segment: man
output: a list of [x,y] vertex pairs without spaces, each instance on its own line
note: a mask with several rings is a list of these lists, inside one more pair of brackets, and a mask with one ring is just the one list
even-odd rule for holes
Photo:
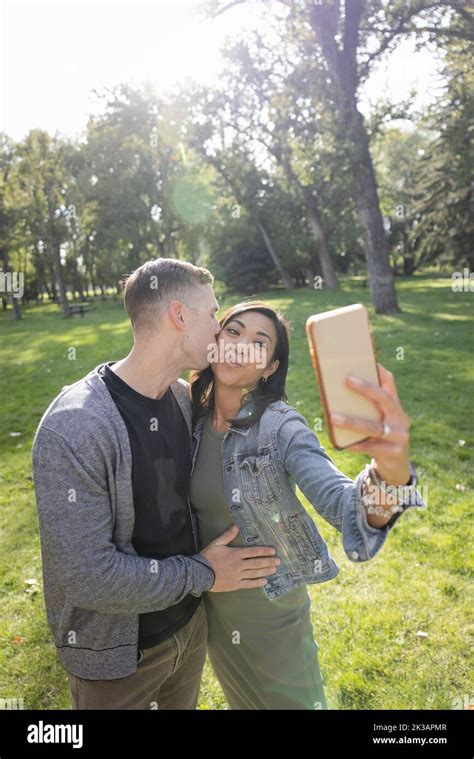
[[212,276],[207,270],[175,259],[157,259],[143,264],[126,279],[124,303],[133,330],[134,346],[124,359],[99,365],[83,378],[62,390],[41,419],[33,444],[33,471],[40,530],[46,612],[60,661],[67,671],[73,709],[195,709],[206,652],[207,624],[202,594],[206,589],[220,592],[264,585],[276,569],[277,560],[271,547],[236,548],[227,545],[238,535],[235,525],[199,553],[196,537],[196,522],[188,497],[191,462],[191,409],[187,383],[179,378],[183,371],[207,367],[219,330]]

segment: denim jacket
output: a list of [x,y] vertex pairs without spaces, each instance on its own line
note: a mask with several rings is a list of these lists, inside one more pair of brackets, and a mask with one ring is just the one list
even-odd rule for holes
[[[302,415],[283,401],[270,403],[258,422],[244,429],[230,426],[221,443],[224,490],[230,516],[239,528],[244,544],[248,546],[269,545],[276,547],[281,563],[263,588],[270,600],[282,595],[298,585],[323,582],[333,579],[340,571],[315,523],[296,496],[295,483],[318,513],[341,533],[344,550],[350,561],[361,562],[371,560],[383,546],[389,532],[403,511],[396,511],[383,529],[368,525],[365,506],[362,500],[362,470],[353,481],[337,468]],[[196,424],[193,434],[192,465],[193,471],[205,418],[201,417]],[[239,418],[255,412],[254,401],[250,400],[238,413]],[[418,497],[409,501],[405,509],[412,505],[425,506]]]

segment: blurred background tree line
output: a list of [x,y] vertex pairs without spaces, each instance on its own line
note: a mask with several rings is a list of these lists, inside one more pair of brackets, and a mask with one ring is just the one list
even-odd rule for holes
[[[426,266],[474,269],[472,197],[474,78],[471,65],[474,15],[461,0],[286,0],[268,4],[268,24],[264,30],[244,33],[228,44],[218,86],[207,87],[188,81],[177,92],[161,95],[146,85],[136,88],[124,83],[98,94],[103,105],[100,115],[90,116],[82,139],[74,141],[35,128],[19,143],[0,133],[0,268],[24,275],[23,299],[2,295],[3,306],[21,319],[21,302],[54,300],[69,317],[71,303],[114,288],[118,294],[122,277],[148,259],[160,256],[182,258],[208,267],[229,290],[250,293],[274,287],[338,287],[341,275],[365,274],[376,312],[397,312],[396,274],[410,274]],[[442,60],[443,84],[434,102],[421,114],[413,108],[414,93],[407,93],[407,102],[394,104],[386,92],[365,119],[358,108],[361,88],[377,62],[408,35],[414,35],[419,46],[428,45]],[[240,2],[206,2],[203,12],[217,16]]]

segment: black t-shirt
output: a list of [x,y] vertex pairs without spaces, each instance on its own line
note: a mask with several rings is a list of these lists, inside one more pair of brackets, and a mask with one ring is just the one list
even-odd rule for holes
[[[142,395],[133,389],[109,368],[116,362],[109,362],[98,369],[125,423],[129,435],[132,458],[132,481],[135,521],[132,542],[134,548],[139,556],[160,559],[176,555],[192,555],[198,552],[194,540],[188,501],[191,466],[191,440],[186,422],[170,387],[161,399],[153,399]],[[188,594],[182,601],[163,610],[139,615],[139,648],[148,648],[157,644],[188,623],[202,598]]]

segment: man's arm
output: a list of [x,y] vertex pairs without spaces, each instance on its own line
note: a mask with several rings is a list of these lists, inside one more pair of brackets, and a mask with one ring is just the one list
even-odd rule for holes
[[198,596],[213,585],[215,576],[210,564],[202,554],[196,554],[196,558],[179,555],[161,560],[140,557],[118,550],[113,541],[113,523],[111,502],[107,482],[106,467],[87,463],[72,448],[64,438],[43,425],[36,434],[33,447],[33,473],[40,528],[43,561],[49,573],[54,572],[70,602],[75,606],[111,613],[143,613],[161,610],[178,603],[189,593]]

